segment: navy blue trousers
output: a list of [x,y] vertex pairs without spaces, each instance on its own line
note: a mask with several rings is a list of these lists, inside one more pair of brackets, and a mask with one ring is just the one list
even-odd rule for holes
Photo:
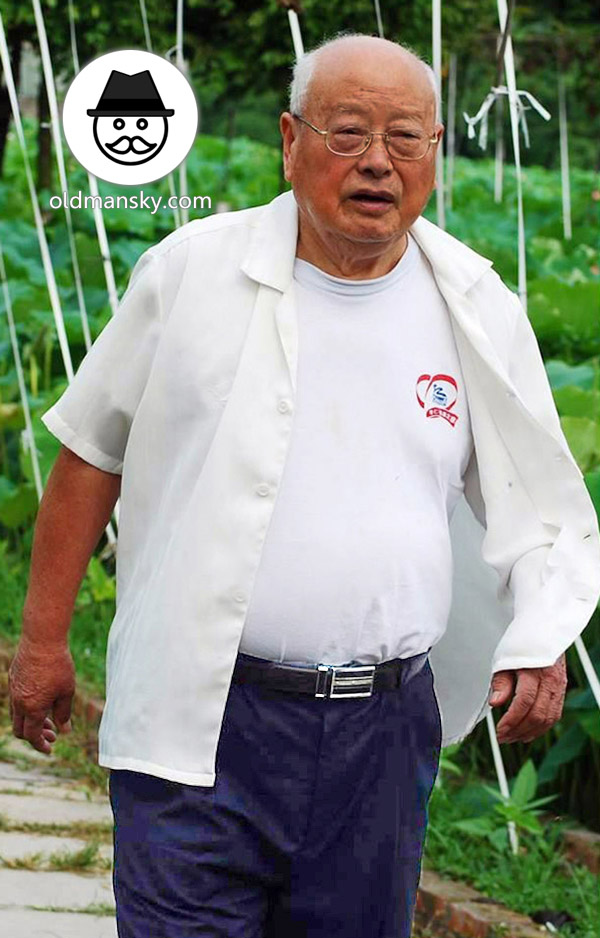
[[421,670],[398,688],[376,692],[368,698],[325,699],[245,684],[231,684],[217,750],[216,783],[212,788],[186,785],[130,770],[110,770],[109,793],[115,821],[113,878],[119,938],[410,938],[428,816],[428,803],[438,770],[441,741],[441,721],[433,687],[433,675],[428,658]]

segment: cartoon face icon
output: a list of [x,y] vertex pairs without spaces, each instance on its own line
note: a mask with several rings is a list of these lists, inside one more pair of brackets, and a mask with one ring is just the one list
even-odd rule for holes
[[96,143],[102,152],[112,161],[126,165],[138,165],[149,161],[161,151],[168,137],[168,119],[163,116],[143,116],[107,116],[95,117],[93,125],[93,133]]
[[111,161],[125,165],[139,165],[152,159],[164,148],[168,135],[168,119],[176,112],[171,108],[165,108],[155,83],[148,69],[132,75],[113,69],[106,84],[96,108],[87,108],[87,114],[93,118],[93,136],[98,147]]

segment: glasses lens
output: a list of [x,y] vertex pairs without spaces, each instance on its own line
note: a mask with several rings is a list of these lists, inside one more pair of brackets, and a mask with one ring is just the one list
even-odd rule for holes
[[[363,126],[357,125],[338,124],[329,129],[326,138],[326,144],[332,152],[342,155],[358,155],[366,149],[369,138],[369,129]],[[424,134],[412,129],[399,129],[390,131],[388,137],[388,149],[392,157],[409,160],[414,159],[420,159],[429,150],[429,138]]]
[[393,131],[389,133],[388,142],[389,153],[393,156],[403,159],[419,159],[426,153],[429,146],[429,141],[427,137],[416,132],[402,131]]
[[344,155],[350,155],[359,153],[365,148],[368,137],[368,131],[365,127],[345,125],[340,125],[332,127],[329,131],[326,138],[326,142],[329,149],[336,153]]

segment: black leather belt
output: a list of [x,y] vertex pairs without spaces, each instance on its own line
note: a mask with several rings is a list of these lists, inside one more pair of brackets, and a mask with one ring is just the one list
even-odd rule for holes
[[356,665],[336,666],[320,664],[312,667],[291,666],[240,653],[237,658],[232,678],[232,682],[257,684],[273,689],[325,698],[367,697],[376,691],[398,688],[421,670],[427,659],[430,649],[425,652],[408,658],[398,658],[375,665]]

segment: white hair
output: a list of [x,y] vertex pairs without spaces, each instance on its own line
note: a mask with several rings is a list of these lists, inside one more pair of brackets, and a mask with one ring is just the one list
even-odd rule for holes
[[415,58],[424,69],[434,94],[436,112],[435,119],[439,122],[441,115],[441,102],[434,70],[415,51],[406,45],[398,43],[361,33],[349,32],[344,32],[324,41],[315,48],[301,56],[296,62],[293,69],[293,76],[289,88],[289,111],[294,114],[301,114],[306,102],[310,83],[312,79],[317,61],[323,51],[333,45],[337,45],[356,38],[370,38],[389,43],[391,45],[402,50]]

